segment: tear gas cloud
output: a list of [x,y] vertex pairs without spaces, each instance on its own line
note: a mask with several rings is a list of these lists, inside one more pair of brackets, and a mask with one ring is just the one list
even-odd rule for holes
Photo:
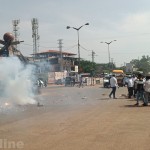
[[0,97],[1,101],[0,103],[5,102],[3,101],[13,104],[25,105],[26,104],[33,104],[37,102],[34,100],[33,83],[33,82],[35,78],[33,73],[34,69],[35,69],[33,65],[26,65],[22,64],[18,58],[19,57],[2,57],[4,58],[0,59],[0,71],[1,69],[0,78]]

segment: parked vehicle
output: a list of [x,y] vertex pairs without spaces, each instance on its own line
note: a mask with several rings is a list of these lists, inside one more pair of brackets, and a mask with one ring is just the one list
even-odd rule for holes
[[42,79],[43,78],[39,78],[38,77],[37,82],[38,87],[47,87],[47,82]]
[[103,87],[105,88],[109,88],[110,86],[110,78],[112,77],[108,76],[105,76],[103,79]]
[[55,84],[59,85],[63,85],[64,83],[63,79],[59,79],[57,80],[56,80]]
[[124,87],[123,80],[125,75],[124,74],[123,70],[113,70],[112,73],[116,75],[117,83],[118,81],[118,86],[122,87],[123,85]]
[[66,77],[65,80],[65,86],[74,86],[75,84],[75,78],[68,76],[70,77]]

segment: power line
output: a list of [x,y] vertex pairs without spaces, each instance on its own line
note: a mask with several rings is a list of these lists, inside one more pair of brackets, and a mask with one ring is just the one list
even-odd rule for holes
[[80,45],[80,47],[86,51],[92,51],[90,50],[89,50]]

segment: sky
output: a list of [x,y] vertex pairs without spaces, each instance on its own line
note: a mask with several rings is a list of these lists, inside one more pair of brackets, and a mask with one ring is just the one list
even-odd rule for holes
[[77,31],[72,28],[66,29],[67,26],[78,28],[86,23],[90,24],[82,27],[79,31],[80,53],[80,57],[86,60],[92,61],[92,51],[96,52],[95,53],[94,61],[97,63],[109,63],[108,45],[104,42],[114,41],[109,45],[110,59],[119,67],[129,62],[133,59],[140,59],[144,55],[150,55],[150,0],[31,0],[4,0],[0,0],[0,39],[4,39],[3,38],[4,33],[13,31],[12,20],[20,20],[20,23],[18,25],[19,36],[19,40],[23,40],[24,42],[20,44],[19,48],[23,55],[28,56],[33,53],[33,46],[32,29],[31,20],[37,17],[39,25],[38,29],[38,33],[40,37],[39,42],[39,52],[50,50],[59,50],[58,46],[58,40],[62,39],[63,46],[62,51],[74,53],[78,55],[77,38],[78,40]]

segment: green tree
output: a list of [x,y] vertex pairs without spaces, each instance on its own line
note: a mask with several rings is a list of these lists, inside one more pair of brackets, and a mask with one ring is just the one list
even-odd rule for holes
[[92,70],[94,70],[95,72],[96,68],[96,63],[94,62],[89,61],[85,60],[81,60],[80,63],[80,67],[81,69],[80,70],[85,73],[91,73]]
[[144,56],[146,55],[142,56],[142,58],[140,59],[135,59],[131,60],[130,64],[131,62],[134,66],[134,67],[138,69],[137,71],[143,71],[144,74],[148,73],[149,71],[150,73],[150,57],[148,56]]
[[116,68],[115,64],[111,63],[111,64],[106,63],[105,65],[105,63],[101,64],[97,64],[97,63],[85,60],[81,60],[80,62],[80,66],[79,70],[80,74],[82,72],[87,73],[91,73],[91,77],[92,76],[103,73],[109,73],[109,68],[110,70],[111,68],[110,72],[111,71]]

